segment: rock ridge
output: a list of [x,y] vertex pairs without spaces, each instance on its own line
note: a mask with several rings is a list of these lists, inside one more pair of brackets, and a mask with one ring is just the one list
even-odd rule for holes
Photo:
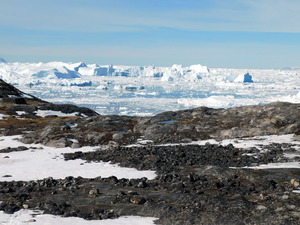
[[[70,137],[79,141],[80,145],[100,145],[104,144],[121,145],[132,144],[142,140],[150,140],[154,143],[158,144],[167,143],[177,143],[211,139],[219,140],[267,135],[280,135],[297,133],[300,129],[300,104],[296,104],[281,102],[277,102],[261,106],[248,106],[226,109],[215,109],[203,107],[199,108],[172,112],[166,112],[150,117],[135,117],[111,115],[101,115],[85,118],[78,118],[75,122],[78,126],[65,130],[65,123],[52,123],[52,124],[32,133],[26,134],[22,140],[26,143],[30,143],[34,142],[46,144],[53,139],[57,140],[66,137]],[[59,138],[56,134],[60,134]],[[36,135],[38,133],[43,135]]]

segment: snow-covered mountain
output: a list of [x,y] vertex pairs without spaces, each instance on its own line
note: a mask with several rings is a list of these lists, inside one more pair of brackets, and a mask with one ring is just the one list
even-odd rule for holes
[[17,62],[11,63],[1,59],[5,63],[0,63],[0,79],[15,85],[23,91],[52,102],[72,103],[91,108],[102,114],[150,115],[169,110],[176,110],[199,106],[220,107],[226,107],[256,104],[263,104],[274,101],[300,102],[300,70],[272,70],[209,68],[200,64],[187,66],[175,65],[168,67],[158,67],[154,65],[144,66],[128,66],[87,64],[82,62],[74,63],[57,62],[39,63],[21,63]]

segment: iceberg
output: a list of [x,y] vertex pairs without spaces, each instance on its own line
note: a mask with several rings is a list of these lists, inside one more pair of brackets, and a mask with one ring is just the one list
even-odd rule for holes
[[65,67],[63,67],[63,70],[59,71],[58,69],[54,69],[45,71],[43,70],[38,72],[38,73],[30,75],[33,77],[38,78],[48,78],[69,79],[80,78],[80,76],[78,72],[70,70]]
[[197,73],[209,73],[209,69],[205,66],[199,65],[201,64],[197,64],[195,65],[191,65],[189,68],[189,70],[193,71]]
[[7,62],[9,63],[0,63],[0,78],[9,83],[17,85],[21,90],[35,95],[48,101],[75,104],[94,109],[100,114],[137,115],[149,116],[163,111],[178,110],[199,106],[220,107],[225,108],[253,104],[264,104],[275,101],[284,101],[298,103],[300,99],[300,83],[298,70],[264,69],[265,70],[253,69],[208,68],[200,64],[186,66],[175,64],[168,67],[151,65],[143,66],[133,66],[102,64],[87,64],[82,62],[72,63],[61,62],[33,63]]
[[162,76],[161,81],[174,81],[174,77],[173,77],[170,75],[166,74]]
[[247,74],[233,75],[226,77],[226,79],[224,79],[230,82],[239,83],[251,83],[253,82],[252,77],[249,73],[245,73]]

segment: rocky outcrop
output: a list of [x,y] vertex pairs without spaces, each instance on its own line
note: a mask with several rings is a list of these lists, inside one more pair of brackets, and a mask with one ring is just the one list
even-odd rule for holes
[[[196,109],[174,112],[163,113],[148,119],[144,119],[139,122],[136,127],[136,131],[144,135],[146,139],[152,139],[165,142],[169,139],[171,141],[183,140],[186,138],[193,140],[205,139],[209,138],[222,139],[248,137],[271,134],[280,134],[293,133],[300,129],[300,104],[294,104],[281,102],[277,102],[261,106],[248,106],[225,109],[214,109],[203,107]],[[158,134],[164,133],[163,137]],[[155,130],[157,132],[151,132]]]
[[173,172],[180,173],[189,168],[191,169],[200,166],[215,166],[223,168],[236,167],[256,166],[262,164],[285,162],[290,161],[283,154],[283,148],[293,151],[293,148],[287,144],[283,145],[275,144],[265,148],[266,152],[261,152],[257,149],[242,150],[234,147],[231,145],[224,146],[207,144],[203,146],[202,145],[189,145],[163,146],[154,146],[150,145],[146,146],[126,147],[117,147],[99,151],[84,153],[79,151],[75,153],[68,153],[64,154],[65,160],[83,159],[89,162],[94,161],[100,161],[117,163],[122,166],[127,167],[133,167],[139,170],[150,170],[157,171],[158,174],[172,173]]
[[26,94],[23,92],[14,87],[15,86],[10,85],[1,79],[0,80],[0,104],[1,102],[1,101],[5,103],[25,104],[28,102],[34,101],[35,102],[46,102],[32,95],[28,94]]
[[[83,117],[95,116],[99,114],[90,109],[69,104],[55,104],[44,101],[31,95],[25,93],[17,89],[16,88],[0,79],[0,114],[2,115],[3,119],[0,120],[0,135],[7,135],[22,134],[22,133],[41,129],[53,122],[58,123],[62,121],[65,123],[74,119]],[[53,116],[44,116],[38,115],[38,111],[45,112],[51,112]],[[61,115],[64,114],[64,116],[55,116],[55,114]]]
[[118,145],[134,143],[139,139],[151,140],[155,143],[175,143],[209,139],[215,139],[220,140],[234,138],[250,137],[264,135],[275,135],[297,133],[300,129],[300,104],[296,104],[280,102],[268,104],[264,106],[249,106],[226,109],[215,109],[203,107],[194,109],[174,112],[165,112],[152,117],[105,116],[98,116],[86,118],[80,118],[73,122],[78,126],[66,129],[66,123],[54,123],[42,129],[24,136],[23,141],[27,143],[36,142],[47,144],[48,141],[68,137],[78,140],[81,145],[93,145],[106,144],[113,142]]

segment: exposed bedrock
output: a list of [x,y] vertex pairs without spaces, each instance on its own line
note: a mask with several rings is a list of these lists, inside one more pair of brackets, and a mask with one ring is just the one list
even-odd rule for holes
[[76,127],[70,127],[64,122],[54,122],[47,126],[30,134],[26,134],[22,140],[26,143],[39,142],[47,145],[50,141],[59,140],[65,144],[65,146],[71,146],[71,142],[67,143],[70,138],[78,140],[80,145],[89,145],[110,144],[114,146],[135,143],[138,139],[151,140],[155,143],[175,143],[209,139],[213,138],[219,140],[234,138],[249,137],[264,135],[273,135],[297,133],[300,129],[300,104],[296,104],[281,102],[277,102],[261,106],[248,106],[225,109],[215,109],[203,107],[194,109],[171,112],[166,112],[150,117],[134,117],[110,115],[108,116],[101,115],[87,118],[79,118],[75,121]]

